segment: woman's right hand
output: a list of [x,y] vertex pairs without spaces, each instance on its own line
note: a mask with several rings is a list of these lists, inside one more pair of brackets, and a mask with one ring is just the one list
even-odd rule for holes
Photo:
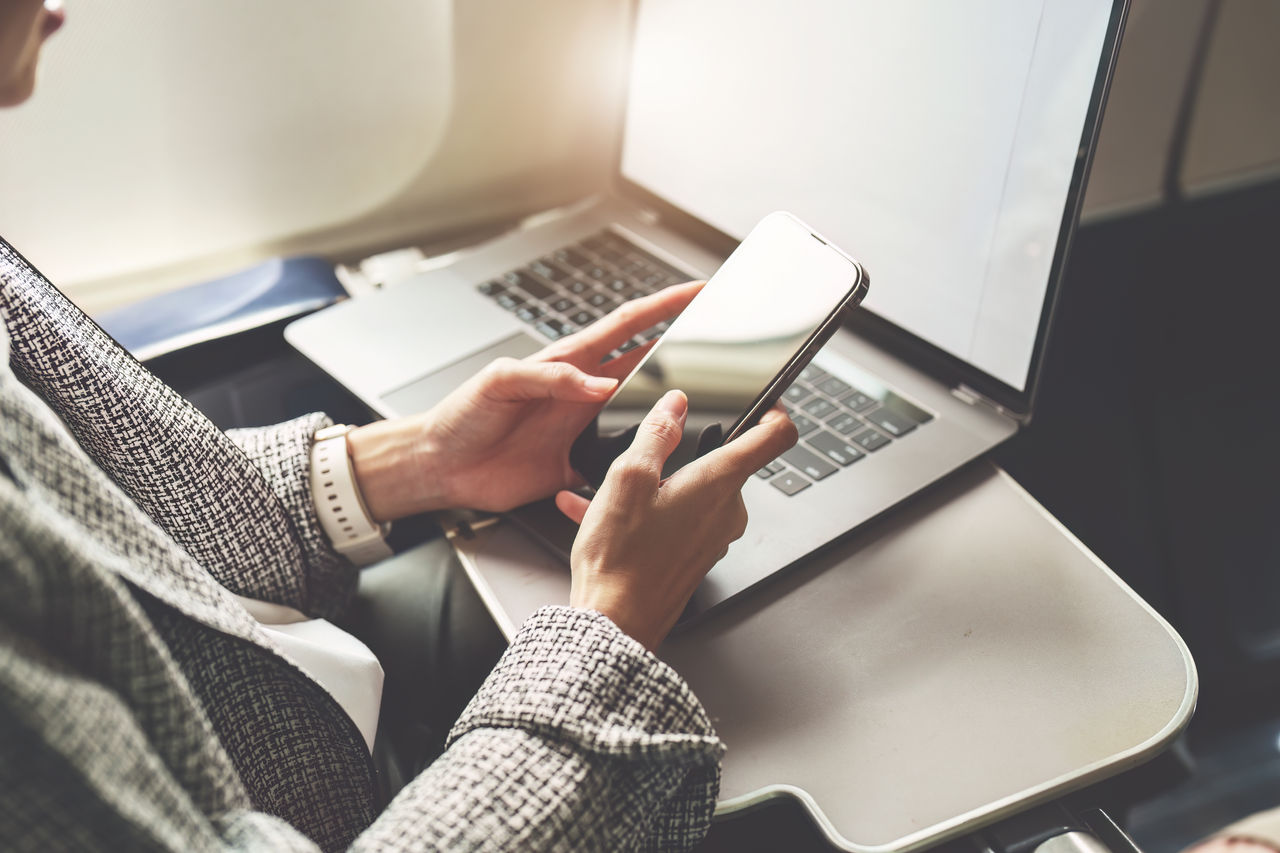
[[682,392],[670,391],[647,414],[631,447],[613,463],[600,489],[591,502],[568,490],[556,495],[559,509],[582,525],[571,552],[571,606],[597,610],[652,651],[667,635],[705,574],[745,531],[747,516],[740,489],[752,475],[797,442],[797,430],[782,409],[769,410],[757,426],[677,471],[664,482],[660,476],[665,463],[680,441],[689,403]]

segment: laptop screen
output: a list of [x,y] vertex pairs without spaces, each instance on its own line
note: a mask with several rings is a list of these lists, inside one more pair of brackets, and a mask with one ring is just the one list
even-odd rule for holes
[[790,210],[865,264],[873,282],[865,307],[1019,391],[1025,390],[1066,203],[1112,13],[1113,0],[755,0],[641,0],[638,9],[621,164],[622,176],[739,240],[772,210]]

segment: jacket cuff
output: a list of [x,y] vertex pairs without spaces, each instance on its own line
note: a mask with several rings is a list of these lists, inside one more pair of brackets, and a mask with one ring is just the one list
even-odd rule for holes
[[646,762],[717,765],[724,749],[698,699],[678,674],[598,612],[566,607],[542,607],[526,621],[495,668],[459,719],[449,735],[449,743],[478,728],[520,728],[604,757],[643,758]]
[[302,548],[306,578],[306,601],[301,609],[312,616],[333,617],[342,614],[354,593],[359,573],[352,563],[334,550],[321,527],[316,513],[309,479],[311,446],[315,432],[333,423],[326,415],[315,413],[272,426],[228,431],[227,435],[258,467],[288,513]]

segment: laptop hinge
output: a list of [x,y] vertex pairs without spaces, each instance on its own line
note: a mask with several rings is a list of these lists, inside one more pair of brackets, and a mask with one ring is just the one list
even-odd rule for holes
[[951,390],[952,395],[966,403],[972,406],[981,405],[994,411],[1004,417],[1022,423],[1027,420],[1027,416],[1010,410],[966,384],[962,383]]
[[640,221],[646,225],[653,226],[657,225],[660,220],[660,215],[654,210],[648,207],[638,205],[635,212]]

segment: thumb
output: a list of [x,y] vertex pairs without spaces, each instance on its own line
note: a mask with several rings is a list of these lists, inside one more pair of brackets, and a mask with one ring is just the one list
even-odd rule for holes
[[623,456],[642,469],[651,471],[656,478],[660,478],[662,469],[670,455],[679,445],[688,411],[688,400],[685,394],[677,389],[665,393],[645,417],[630,448]]
[[568,490],[562,490],[555,495],[555,503],[558,509],[573,522],[581,524],[590,505],[590,501],[580,495]]

